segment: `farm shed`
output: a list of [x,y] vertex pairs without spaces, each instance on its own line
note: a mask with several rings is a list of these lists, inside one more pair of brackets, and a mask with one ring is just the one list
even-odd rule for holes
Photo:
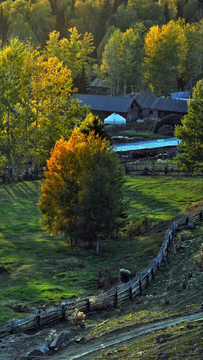
[[106,86],[104,84],[99,78],[95,78],[91,84],[90,86],[90,90],[92,94],[108,95],[110,93],[110,89]]
[[137,103],[134,97],[121,97],[113,96],[97,95],[81,94],[75,93],[77,94],[73,94],[72,99],[79,99],[81,102],[81,106],[85,105],[89,106],[93,114],[98,115],[101,120],[103,120],[113,113],[116,113],[128,120],[138,119],[140,115],[140,107]]
[[175,138],[162,139],[146,141],[135,142],[114,144],[114,150],[120,155],[132,155],[132,157],[136,157],[155,156],[159,153],[163,153],[161,152],[167,153],[169,157],[171,156],[175,156],[177,152],[177,147],[181,140],[174,137]]
[[119,115],[119,114],[114,113],[108,116],[108,117],[104,119],[104,124],[118,125],[125,124],[126,124],[126,119]]
[[142,110],[141,111],[141,117],[155,116],[156,117],[162,118],[168,115],[173,114],[178,114],[182,116],[183,116],[188,113],[188,110],[187,101],[183,100],[169,99],[168,98],[148,97],[140,95],[136,95],[135,99],[137,103]]
[[191,90],[189,91],[185,91],[173,93],[172,92],[171,97],[172,99],[176,99],[185,100],[185,101],[189,100],[189,97],[192,97],[192,92]]

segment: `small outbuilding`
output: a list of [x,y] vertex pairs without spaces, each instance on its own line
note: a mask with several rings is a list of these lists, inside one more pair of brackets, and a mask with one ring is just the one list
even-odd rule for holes
[[108,117],[104,119],[104,124],[113,125],[119,125],[126,124],[126,119],[120,115],[115,113],[112,114],[108,116]]

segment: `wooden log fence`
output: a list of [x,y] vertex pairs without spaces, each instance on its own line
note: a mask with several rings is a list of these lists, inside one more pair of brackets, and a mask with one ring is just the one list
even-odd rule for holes
[[10,321],[4,324],[0,325],[0,337],[10,334],[29,331],[30,330],[39,330],[44,326],[56,322],[68,319],[71,317],[76,309],[87,314],[98,310],[102,310],[112,306],[117,307],[142,294],[142,292],[153,280],[157,272],[167,259],[170,247],[174,241],[176,231],[188,225],[189,221],[193,224],[203,220],[203,215],[202,210],[191,216],[187,216],[183,217],[177,221],[174,221],[170,227],[165,233],[165,237],[160,250],[156,258],[152,260],[147,269],[139,274],[133,279],[126,284],[122,284],[100,295],[82,299],[72,302],[65,302],[59,307],[51,311],[48,311],[44,313],[42,309],[38,309],[35,314],[22,320],[14,321]]

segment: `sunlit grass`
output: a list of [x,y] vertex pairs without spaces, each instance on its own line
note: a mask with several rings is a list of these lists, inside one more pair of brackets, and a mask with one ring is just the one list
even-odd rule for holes
[[[123,360],[127,358],[130,359],[153,359],[162,358],[178,360],[181,359],[188,359],[192,357],[198,360],[202,360],[202,348],[203,344],[202,337],[202,329],[203,323],[200,319],[200,321],[196,322],[181,323],[177,325],[171,326],[167,328],[139,338],[139,339],[128,344],[125,344],[119,347],[112,351],[104,348],[101,355],[94,359],[118,359]],[[162,336],[166,335],[163,342],[158,342],[157,337],[162,335]],[[187,324],[191,326],[191,328],[187,328]]]
[[131,175],[126,177],[126,195],[130,200],[131,205],[130,210],[130,216],[141,216],[145,213],[150,215],[150,217],[158,221],[167,220],[179,214],[184,212],[186,207],[193,202],[201,201],[203,197],[203,181],[201,177],[184,177],[176,176],[172,177],[162,176],[145,176]]
[[[1,288],[0,293],[0,300],[3,310],[0,314],[0,323],[10,319],[12,311],[7,308],[5,304],[11,300],[37,307],[47,303],[56,303],[72,297],[83,297],[98,294],[98,271],[109,267],[122,268],[128,268],[135,273],[145,268],[151,259],[155,257],[161,246],[164,236],[166,224],[162,224],[160,228],[151,232],[149,237],[147,232],[139,237],[101,241],[100,255],[95,256],[95,250],[84,247],[78,248],[71,248],[62,235],[54,236],[49,236],[41,230],[39,222],[41,216],[36,205],[39,195],[39,188],[41,181],[30,181],[17,183],[0,184],[0,262],[4,267],[6,272],[0,275]],[[202,200],[202,181],[200,177],[180,177],[176,178],[162,177],[126,176],[125,192],[130,204],[130,211],[129,222],[138,217],[147,216],[157,223],[168,220],[184,211],[186,207],[193,202]],[[16,319],[26,315],[15,313]]]

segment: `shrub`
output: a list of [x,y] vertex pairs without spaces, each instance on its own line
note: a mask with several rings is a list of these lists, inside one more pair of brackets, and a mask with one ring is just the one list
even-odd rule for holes
[[118,284],[120,279],[118,275],[118,267],[116,266],[108,266],[110,267],[102,268],[101,268],[98,270],[97,281],[98,288],[105,290],[107,290]]
[[45,340],[48,348],[49,346],[50,348],[50,346],[53,341],[57,336],[57,333],[55,329],[51,329],[49,334],[48,335]]
[[203,243],[200,248],[200,250],[198,254],[196,256],[195,254],[194,260],[195,258],[195,262],[197,266],[200,271],[203,271]]
[[130,280],[132,277],[132,275],[130,271],[126,269],[120,269],[120,275],[121,281],[125,283],[129,281],[130,281]]
[[142,217],[144,218],[136,218],[127,225],[124,231],[126,237],[130,238],[131,237],[140,235],[149,229],[150,229],[153,223],[153,220],[150,218],[146,216]]
[[6,274],[7,273],[7,269],[5,268],[3,264],[0,263],[0,274]]
[[86,315],[82,312],[80,311],[76,308],[72,316],[72,321],[75,326],[80,327],[84,327],[85,325],[85,323],[84,323]]
[[181,245],[181,242],[186,240],[190,238],[191,236],[191,232],[187,230],[184,230],[182,231],[176,236],[174,249],[175,251],[180,249]]

